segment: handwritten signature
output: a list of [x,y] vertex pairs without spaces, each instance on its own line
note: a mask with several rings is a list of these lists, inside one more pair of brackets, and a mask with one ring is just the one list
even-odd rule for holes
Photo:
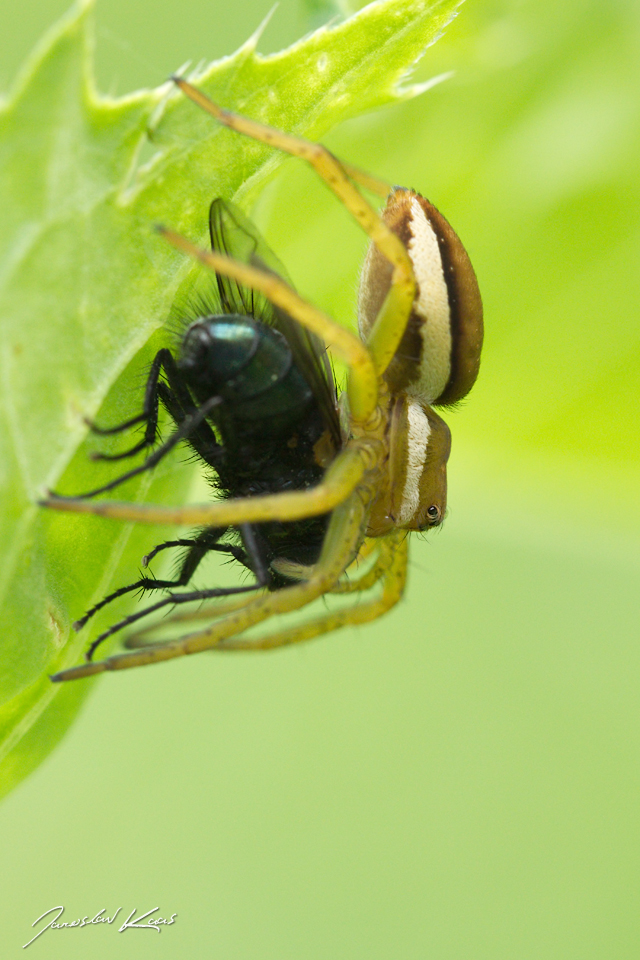
[[[101,909],[91,920],[88,916],[69,922],[58,922],[64,910],[64,906],[55,906],[44,913],[32,924],[33,928],[46,917],[57,911],[57,915],[45,926],[27,943],[22,946],[26,948],[47,930],[77,927],[81,927],[103,923],[112,924],[122,909],[120,906],[111,917],[106,916],[106,908]],[[159,917],[155,918],[150,916],[160,909],[156,906],[141,916],[135,917],[138,908],[133,909],[125,922],[119,927],[118,933],[131,928],[151,930],[161,933],[160,925],[172,925],[178,913],[172,913],[170,920]]]

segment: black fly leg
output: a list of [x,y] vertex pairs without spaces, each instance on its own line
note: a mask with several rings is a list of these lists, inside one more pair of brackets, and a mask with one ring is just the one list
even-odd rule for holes
[[[228,554],[254,571],[258,583],[240,588],[220,588],[193,591],[187,594],[171,594],[163,600],[125,618],[115,624],[93,641],[86,654],[86,659],[91,660],[96,648],[105,639],[124,627],[165,606],[252,591],[266,585],[267,573],[262,561],[255,552],[252,556],[253,564],[249,564],[247,554],[242,548],[229,544],[221,544],[217,541],[227,531],[219,528],[206,528],[193,540],[168,541],[155,547],[143,560],[145,567],[160,551],[176,546],[188,546],[189,550],[182,562],[177,578],[171,581],[143,577],[138,581],[114,592],[95,605],[74,627],[77,631],[100,609],[118,597],[138,589],[142,590],[167,589],[184,586],[189,582],[205,555],[212,551]],[[249,549],[253,549],[252,535],[250,525],[243,525],[243,541]]]
[[256,537],[252,524],[245,523],[240,525],[239,529],[245,550],[245,558],[240,561],[253,572],[259,585],[262,586],[270,587],[272,578],[269,572],[268,563]]
[[140,423],[146,422],[145,432],[142,440],[126,451],[116,454],[108,454],[97,452],[91,453],[91,459],[111,461],[128,458],[148,446],[152,445],[156,438],[158,419],[158,389],[161,370],[171,364],[176,365],[170,352],[167,348],[162,348],[157,353],[152,363],[146,385],[142,413],[111,428],[103,428],[88,420],[86,421],[92,432],[101,435],[113,435],[124,431]]
[[[142,440],[129,449],[118,454],[92,453],[90,459],[112,461],[129,458],[146,447],[152,446],[157,437],[158,417],[158,404],[160,400],[178,427],[184,422],[187,417],[196,414],[197,408],[189,391],[183,381],[180,371],[170,350],[162,347],[157,353],[152,363],[146,385],[142,413],[112,428],[102,428],[87,420],[92,432],[101,435],[112,435],[123,431],[139,423],[146,422],[145,432]],[[219,446],[209,425],[205,422],[199,425],[194,432],[199,441],[211,458]],[[168,386],[160,380],[161,372],[165,374]],[[207,462],[212,462],[206,457]]]
[[170,594],[158,602],[140,611],[125,617],[102,634],[92,643],[85,655],[86,661],[91,661],[96,648],[107,638],[152,613],[167,606],[173,606],[181,604],[252,592],[259,588],[260,584],[253,584],[248,586],[233,588],[219,588],[198,590],[183,594]]
[[190,437],[205,420],[211,411],[220,401],[218,397],[213,397],[208,400],[192,414],[186,416],[176,431],[139,466],[128,471],[109,483],[95,489],[79,495],[69,496],[50,491],[49,497],[59,499],[87,499],[115,488],[127,480],[151,469],[173,449],[180,442]]
[[[185,438],[199,456],[208,464],[215,467],[219,464],[223,456],[223,448],[218,442],[210,425],[204,420],[197,426],[189,436]],[[164,383],[160,382],[158,386],[158,393],[160,400],[167,411],[176,424],[180,425],[196,409],[187,393],[188,404],[173,391],[168,388]]]
[[[266,560],[251,524],[242,524],[239,529],[244,549],[230,544],[219,544],[218,540],[226,531],[214,528],[207,528],[200,533],[196,539],[182,539],[165,542],[154,547],[141,561],[144,568],[162,551],[169,548],[182,546],[190,548],[180,569],[179,580],[172,585],[185,585],[191,577],[205,552],[214,551],[227,553],[253,573],[259,587],[269,587],[271,578]],[[204,552],[198,556],[199,546]]]
[[[147,382],[143,413],[112,428],[101,428],[89,423],[91,431],[104,435],[118,433],[138,423],[146,421],[145,437],[140,443],[119,455],[95,454],[92,459],[116,460],[130,457],[144,447],[154,443],[157,431],[159,400],[163,403],[178,428],[142,465],[123,474],[111,482],[91,491],[69,497],[50,490],[50,496],[60,499],[79,499],[90,498],[114,488],[132,477],[152,468],[175,446],[182,440],[188,440],[197,452],[213,466],[222,458],[222,449],[205,418],[220,401],[218,397],[212,397],[201,406],[197,406],[184,382],[180,371],[170,351],[163,347],[155,356]],[[159,380],[161,371],[165,373],[169,386]]]
[[179,577],[180,582],[176,581],[172,586],[185,585],[194,573],[201,560],[207,552],[215,551],[228,554],[241,563],[246,566],[246,558],[242,549],[231,544],[219,544],[219,539],[227,530],[220,528],[206,528],[194,538],[189,538],[166,541],[156,546],[146,555],[142,559],[142,567],[147,567],[152,560],[161,552],[167,549],[177,547],[189,547],[189,552],[185,557],[180,568]]
[[155,547],[143,560],[143,566],[147,566],[150,560],[162,550],[178,546],[188,546],[189,550],[184,558],[176,579],[172,580],[163,580],[143,576],[137,581],[113,592],[96,604],[79,620],[73,624],[75,632],[79,631],[98,611],[119,597],[138,590],[143,592],[161,589],[168,589],[187,585],[201,561],[207,553],[212,551],[229,554],[241,562],[246,563],[242,549],[229,544],[221,544],[216,541],[227,531],[217,528],[208,528],[200,533],[195,539],[184,539],[166,542]]
[[166,541],[156,546],[146,555],[142,559],[142,565],[144,568],[148,567],[149,563],[161,552],[167,549],[179,547],[193,547],[194,543],[194,539],[178,539],[176,540]]
[[79,630],[94,613],[116,598],[134,590],[170,589],[186,585],[192,577],[201,561],[207,553],[213,551],[227,553],[253,572],[257,582],[248,586],[237,588],[218,588],[193,591],[185,594],[170,594],[157,603],[124,618],[99,636],[91,645],[86,654],[86,659],[91,660],[96,649],[106,638],[153,612],[167,606],[244,593],[269,586],[270,578],[267,565],[250,524],[243,524],[240,528],[244,549],[230,544],[221,544],[217,541],[227,531],[216,528],[206,528],[193,540],[168,541],[155,547],[143,560],[145,567],[160,551],[176,546],[188,546],[189,550],[184,558],[177,578],[173,581],[162,581],[144,577],[135,583],[116,591],[95,605],[74,627]]

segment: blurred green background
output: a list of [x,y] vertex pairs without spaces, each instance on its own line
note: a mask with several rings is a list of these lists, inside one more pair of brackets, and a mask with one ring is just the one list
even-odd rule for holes
[[[48,959],[208,956],[244,960],[401,957],[458,960],[637,958],[639,950],[639,550],[639,315],[640,7],[631,1],[471,0],[418,68],[417,80],[454,68],[456,77],[411,102],[350,122],[325,139],[331,149],[354,163],[428,195],[454,224],[471,253],[485,299],[487,334],[481,377],[467,402],[447,417],[453,432],[449,517],[441,533],[413,544],[409,593],[397,611],[370,627],[339,632],[313,644],[262,657],[200,657],[104,679],[61,746],[0,808],[0,924],[7,957],[19,951],[38,915],[62,903],[68,919],[117,907],[179,916],[159,937],[109,926],[48,932],[28,949]],[[102,0],[97,9],[97,73],[100,88],[117,94],[159,83],[180,63],[229,54],[268,12],[265,3],[129,3]],[[290,161],[262,198],[255,215],[301,290],[344,322],[350,321],[363,238],[309,173]],[[39,35],[67,8],[64,2],[27,0],[1,16],[0,84],[5,87]],[[283,0],[259,46],[263,53],[276,50],[301,36],[309,24],[303,4]]]

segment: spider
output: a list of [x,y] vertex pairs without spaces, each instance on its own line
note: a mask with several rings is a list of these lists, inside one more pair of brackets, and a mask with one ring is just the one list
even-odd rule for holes
[[[242,214],[219,199],[210,210],[212,251],[202,250],[165,226],[157,229],[174,247],[205,265],[217,282],[221,311],[211,316],[203,309],[187,329],[177,360],[168,348],[157,354],[148,379],[143,414],[100,433],[117,433],[143,421],[145,438],[116,459],[132,455],[155,441],[160,401],[178,429],[139,466],[103,487],[72,498],[50,492],[42,504],[51,509],[93,514],[127,521],[199,526],[196,537],[159,544],[143,562],[168,547],[188,547],[177,581],[155,581],[145,578],[110,595],[89,611],[76,627],[117,596],[135,589],[169,589],[185,585],[207,551],[226,552],[254,572],[256,583],[245,587],[175,593],[118,623],[90,646],[86,662],[53,675],[57,682],[157,662],[202,651],[257,651],[304,641],[345,625],[373,621],[394,606],[404,593],[409,533],[440,526],[446,507],[446,468],[451,443],[449,427],[432,407],[453,405],[467,394],[477,377],[483,333],[482,303],[474,270],[459,238],[437,208],[414,190],[391,186],[336,158],[323,146],[277,130],[220,107],[183,78],[171,78],[187,97],[231,130],[308,161],[367,234],[371,242],[362,268],[358,300],[359,339],[297,294]],[[90,498],[152,466],[182,440],[216,471],[223,500],[174,508]],[[90,659],[100,640],[158,608],[212,598],[216,603],[190,613],[174,611],[169,620],[194,624],[191,632],[170,640],[148,640],[148,627],[126,639],[127,650],[96,661]],[[246,632],[280,614],[299,610],[326,594],[356,594],[356,601],[271,631]],[[323,350],[328,349],[345,363],[349,377],[337,411],[333,376]],[[387,200],[381,215],[364,199],[359,187]],[[265,366],[246,366],[260,349],[270,354]],[[259,369],[273,381],[252,392]],[[356,563],[372,557],[365,573],[356,572]],[[222,542],[232,529],[239,533],[235,544]]]

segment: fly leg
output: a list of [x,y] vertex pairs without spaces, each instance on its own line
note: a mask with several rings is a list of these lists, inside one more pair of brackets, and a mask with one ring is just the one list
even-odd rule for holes
[[211,397],[193,413],[185,416],[178,429],[139,466],[128,471],[109,483],[77,496],[68,496],[49,491],[49,496],[52,502],[85,500],[115,488],[127,480],[151,469],[173,449],[181,441],[189,438],[205,421],[210,412],[220,401],[218,397]]
[[266,563],[259,550],[250,524],[243,524],[240,530],[244,548],[217,542],[227,531],[223,528],[207,528],[192,539],[168,541],[155,547],[144,559],[144,566],[162,550],[177,546],[185,546],[189,548],[175,580],[161,580],[143,576],[137,581],[111,593],[88,611],[83,618],[74,624],[74,630],[79,631],[94,614],[114,600],[128,593],[136,591],[171,590],[188,585],[204,557],[210,552],[226,553],[254,572],[256,584],[241,588],[220,588],[192,591],[188,594],[170,594],[160,602],[124,618],[97,637],[87,650],[86,659],[90,662],[97,647],[107,638],[132,623],[166,605],[189,602],[230,595],[267,586],[269,579]]

